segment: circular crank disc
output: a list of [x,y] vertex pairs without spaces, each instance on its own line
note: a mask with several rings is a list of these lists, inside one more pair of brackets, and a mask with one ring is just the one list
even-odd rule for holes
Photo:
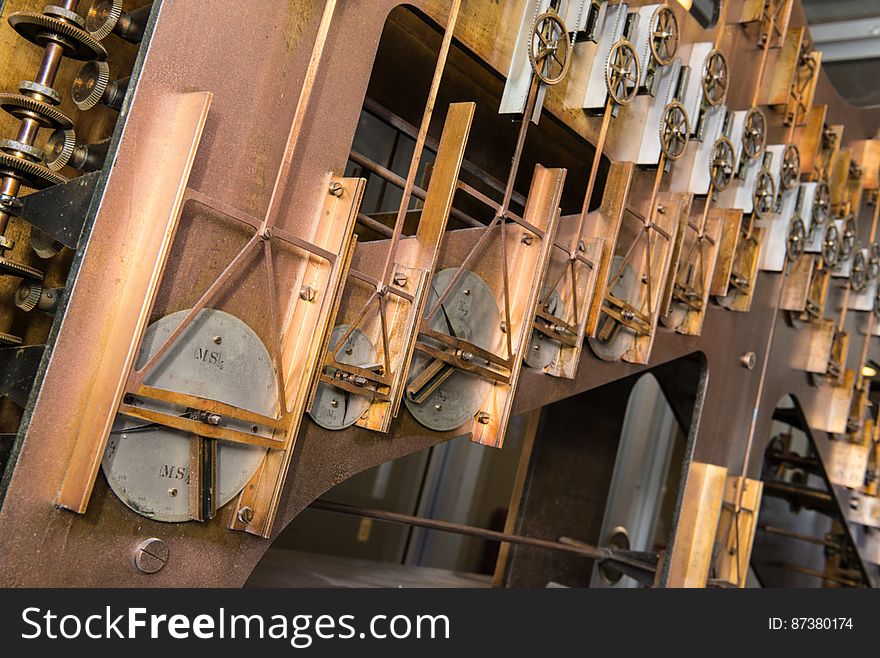
[[[314,404],[309,412],[310,417],[320,426],[332,430],[340,430],[351,426],[369,409],[370,398],[354,394],[321,381],[317,387]],[[349,325],[339,325],[332,330],[330,342],[330,351],[336,355],[336,359],[339,363],[363,367],[375,364],[377,360],[376,351],[368,337],[358,329],[354,329],[340,348],[338,343],[349,330]]]
[[[608,340],[603,340],[598,337],[605,331],[612,328],[607,323],[618,324],[616,320],[603,313],[600,318],[596,337],[590,337],[589,342],[591,349],[598,358],[607,361],[619,361],[631,346],[636,333],[621,324],[616,327]],[[635,306],[640,298],[639,281],[635,271],[628,263],[621,272],[616,281],[610,284],[609,290],[616,298],[626,301]],[[617,272],[623,260],[622,256],[615,256],[610,269],[613,274]]]
[[[205,308],[189,325],[166,353],[147,374],[145,383],[150,386],[218,401],[268,416],[277,415],[278,395],[277,380],[270,356],[259,337],[242,320],[222,311]],[[119,413],[114,424],[102,462],[103,471],[112,490],[123,503],[142,516],[165,522],[189,521],[189,492],[190,434]],[[218,509],[232,500],[243,488],[257,469],[266,452],[266,448],[218,440],[216,497]],[[161,318],[147,328],[137,362],[139,369],[185,318],[189,310],[183,310]],[[133,405],[179,415],[186,411],[182,406],[136,399]],[[238,421],[224,420],[222,426],[251,432],[252,428]]]
[[[455,369],[431,392],[420,401],[414,399],[409,385],[434,362],[428,355],[417,350],[414,354],[409,372],[404,400],[409,411],[420,424],[435,431],[449,431],[457,428],[473,418],[481,408],[492,387],[492,383],[474,374]],[[434,330],[469,342],[483,349],[496,353],[502,337],[500,330],[500,311],[491,289],[479,276],[466,269],[430,322],[430,327]],[[426,315],[450,284],[458,269],[448,268],[439,272],[433,277],[426,307]],[[437,376],[442,377],[449,372],[444,367]],[[426,338],[425,342],[441,348],[436,342]],[[484,361],[474,358],[474,363],[485,365]]]
[[[530,367],[542,370],[558,360],[561,349],[561,342],[553,339],[537,330],[533,330],[530,342],[524,358],[525,364]],[[559,317],[563,307],[559,293],[555,290],[547,297],[547,291],[543,289],[541,299],[547,299],[544,309],[547,313]]]

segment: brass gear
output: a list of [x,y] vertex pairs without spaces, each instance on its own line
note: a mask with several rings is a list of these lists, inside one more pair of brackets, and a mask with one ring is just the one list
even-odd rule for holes
[[850,274],[850,285],[853,291],[858,293],[864,290],[867,284],[867,267],[863,251],[859,250],[854,253]]
[[0,257],[0,273],[36,281],[42,281],[44,277],[44,273],[35,268],[11,260],[4,257]]
[[34,99],[26,95],[2,92],[0,96],[0,108],[18,119],[32,119],[38,122],[42,128],[61,129],[68,129],[73,128],[73,121],[63,112],[49,104]]
[[836,225],[832,223],[828,225],[823,239],[821,255],[825,264],[828,268],[833,268],[840,262],[840,235]]
[[676,16],[669,7],[664,5],[659,7],[655,12],[651,20],[650,37],[649,41],[652,54],[655,60],[661,65],[668,65],[672,63],[678,50],[679,40],[679,28]]
[[31,249],[42,259],[48,259],[53,257],[59,253],[63,249],[64,245],[45,232],[31,225],[30,238]]
[[32,12],[18,12],[9,16],[8,22],[19,35],[38,46],[44,47],[49,43],[56,43],[62,47],[66,56],[74,59],[87,61],[96,59],[104,61],[107,57],[107,51],[101,44],[86,31],[69,22],[49,15]]
[[824,181],[818,181],[813,200],[812,217],[812,222],[823,225],[828,221],[830,214],[830,190],[828,184]]
[[626,39],[622,39],[612,46],[606,61],[605,78],[607,90],[613,101],[619,105],[625,105],[632,101],[638,90],[640,74],[640,65],[635,48],[631,42]]
[[746,157],[750,159],[754,159],[760,156],[763,152],[766,144],[767,122],[766,118],[762,110],[758,107],[754,107],[748,111],[743,126],[743,132],[742,136],[743,146],[743,152]]
[[41,298],[43,287],[39,283],[22,282],[16,290],[15,299],[15,305],[20,309],[26,312],[30,312],[36,308]]
[[123,5],[122,0],[93,0],[85,15],[85,28],[92,37],[100,41],[110,35],[115,27],[122,13]]
[[661,148],[666,158],[674,161],[680,159],[684,154],[689,143],[690,127],[687,113],[683,105],[679,101],[674,101],[665,108],[659,129]]
[[850,217],[845,220],[843,233],[841,241],[841,254],[843,259],[847,259],[853,252],[855,245],[857,230],[855,221],[853,217]]
[[800,218],[796,218],[791,225],[787,240],[787,249],[786,254],[789,261],[794,262],[798,260],[804,253],[806,238],[806,231],[804,223]]
[[710,163],[710,177],[712,185],[715,191],[723,191],[729,186],[733,178],[735,165],[735,154],[734,147],[730,139],[725,136],[723,136],[718,139],[713,147],[712,155]]
[[759,218],[763,218],[773,210],[775,204],[776,194],[776,187],[772,176],[765,168],[758,174],[753,195],[753,208],[755,213]]
[[799,184],[800,172],[800,157],[798,147],[792,144],[785,146],[781,167],[780,184],[783,189],[787,191],[794,189]]
[[109,66],[106,62],[92,61],[84,64],[74,78],[71,87],[71,98],[78,109],[84,112],[93,108],[101,101],[109,82]]
[[572,43],[568,36],[568,31],[562,19],[552,10],[541,14],[536,18],[530,38],[528,53],[530,62],[535,75],[543,82],[548,85],[555,85],[563,80],[571,65]]
[[702,82],[703,93],[707,103],[711,106],[717,106],[724,102],[727,92],[729,81],[729,72],[726,59],[720,51],[712,49],[705,61]]
[[55,130],[46,142],[46,150],[44,161],[47,167],[53,171],[60,171],[69,161],[73,153],[76,146],[76,138],[74,130]]
[[40,189],[67,182],[67,178],[53,171],[41,164],[0,152],[0,175],[7,176],[17,179],[24,186],[34,189]]

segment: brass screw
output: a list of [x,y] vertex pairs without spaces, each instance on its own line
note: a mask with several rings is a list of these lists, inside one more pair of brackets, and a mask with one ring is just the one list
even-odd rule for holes
[[167,544],[159,538],[151,538],[142,541],[136,549],[134,557],[134,562],[137,569],[143,573],[148,574],[152,574],[162,570],[165,566],[169,556],[169,552]]
[[483,411],[479,411],[476,418],[480,424],[488,424],[490,419],[490,413]]
[[529,246],[532,244],[533,240],[532,236],[527,233],[523,233],[521,238],[521,242],[527,246]]
[[243,523],[248,524],[253,520],[254,516],[254,510],[250,507],[242,507],[239,511],[237,516],[239,521]]
[[329,189],[329,193],[333,196],[339,198],[343,195],[344,190],[343,186],[339,181],[335,181],[330,184]]
[[756,355],[754,351],[750,351],[743,354],[740,358],[741,365],[748,370],[754,370],[756,363]]
[[220,345],[222,342],[222,337],[220,336],[214,336],[212,339],[215,344]]
[[393,281],[399,287],[405,287],[407,283],[408,279],[407,275],[403,272],[395,273]]
[[300,294],[300,298],[305,301],[309,302],[313,302],[315,298],[315,290],[310,286],[306,285],[301,288]]

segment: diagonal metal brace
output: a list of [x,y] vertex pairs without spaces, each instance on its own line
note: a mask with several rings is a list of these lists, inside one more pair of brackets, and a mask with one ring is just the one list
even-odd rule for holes
[[33,193],[21,199],[21,207],[15,214],[71,249],[76,249],[85,222],[89,206],[98,180],[102,172],[96,171],[73,179],[64,184],[56,185]]

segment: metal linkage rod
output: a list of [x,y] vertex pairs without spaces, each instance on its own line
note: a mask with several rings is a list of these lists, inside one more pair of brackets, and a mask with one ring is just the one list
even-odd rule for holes
[[311,504],[311,508],[429,529],[485,539],[491,541],[528,546],[550,550],[571,553],[601,562],[609,562],[621,567],[621,570],[642,582],[650,584],[656,571],[658,563],[656,554],[647,554],[595,546],[567,538],[555,541],[490,530],[452,522],[381,510],[364,508],[322,500],[316,500]]

